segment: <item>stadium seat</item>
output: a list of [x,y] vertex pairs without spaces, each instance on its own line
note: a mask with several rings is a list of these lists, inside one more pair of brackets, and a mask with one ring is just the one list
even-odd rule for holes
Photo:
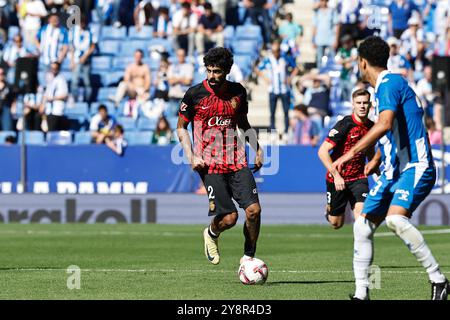
[[177,128],[178,118],[179,117],[170,117],[168,118],[167,118],[171,130],[175,130]]
[[87,116],[89,113],[89,107],[87,103],[83,102],[76,102],[74,106],[66,108],[65,111],[66,116]]
[[224,29],[224,38],[226,43],[231,42],[232,39],[234,39],[235,33],[235,28],[232,26],[226,26]]
[[[39,131],[26,131],[25,134],[25,143],[31,145],[41,145],[45,143],[44,134],[43,132]],[[19,135],[19,140],[17,141],[21,141],[23,132],[20,132]]]
[[116,92],[116,88],[112,87],[107,87],[105,88],[100,88],[97,94],[97,101],[106,101],[108,100],[110,96],[114,96]]
[[106,72],[101,72],[100,74],[102,86],[106,87],[111,86],[117,86],[119,82],[120,82],[124,75],[124,72],[122,71],[104,71]]
[[238,41],[247,40],[255,40],[259,42],[259,43],[262,42],[262,31],[260,26],[258,25],[246,24],[248,25],[237,26],[236,31],[235,39],[240,40]]
[[74,144],[80,145],[91,144],[92,136],[91,137],[91,132],[87,131],[85,132],[75,132],[74,137]]
[[148,56],[148,48],[150,44],[150,41],[134,40],[132,41],[128,41],[121,46],[121,48],[120,53],[119,51],[120,56],[129,57],[133,57],[136,50],[140,49],[144,52],[144,56]]
[[70,145],[72,142],[72,135],[70,131],[56,131],[54,132],[48,132],[46,136],[46,141],[48,145]]
[[142,40],[149,40],[152,38],[153,30],[151,26],[142,26],[140,31],[139,32],[137,31],[135,26],[131,26],[128,30],[128,39],[133,40],[139,39]]
[[98,73],[99,70],[111,70],[112,64],[112,60],[110,56],[94,56],[92,59],[92,65],[93,73]]
[[136,120],[132,118],[128,117],[118,117],[117,120],[117,122],[123,126],[125,132],[130,131],[135,131],[137,128],[136,124]]
[[135,132],[125,132],[124,136],[127,141],[129,145],[150,145],[152,140],[153,134],[153,132],[149,131],[139,131]]
[[100,42],[104,40],[113,40],[111,39],[120,40],[126,40],[127,32],[127,31],[126,27],[122,27],[118,28],[111,26],[104,26],[101,28],[100,37]]
[[12,131],[0,131],[0,144],[5,144],[5,141],[6,137],[11,136],[16,137],[16,132]]
[[120,50],[121,42],[116,40],[106,40],[104,41],[103,41],[98,44],[101,56],[102,55],[110,55],[114,56],[119,54]]
[[156,128],[157,119],[153,119],[144,117],[140,117],[138,120],[137,125],[138,130],[143,131],[154,131]]
[[256,58],[258,54],[258,45],[257,41],[253,40],[241,40],[243,41],[234,40],[232,44],[233,52],[234,54],[239,55],[250,55],[252,59],[252,60]]
[[124,71],[126,67],[130,64],[134,62],[134,58],[132,57],[115,57],[113,60],[112,67],[117,71]]
[[170,54],[174,52],[171,40],[167,39],[157,38],[153,38],[149,43],[148,50],[155,50],[161,52],[163,52],[164,51],[169,53]]

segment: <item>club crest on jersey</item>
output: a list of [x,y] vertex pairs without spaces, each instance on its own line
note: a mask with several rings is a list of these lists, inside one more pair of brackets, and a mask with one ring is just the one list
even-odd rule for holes
[[234,98],[231,98],[230,102],[233,109],[236,109],[237,108],[239,99],[236,97],[232,97]]
[[209,204],[209,209],[211,212],[215,211],[215,205],[214,201],[210,201]]
[[181,112],[185,112],[186,111],[188,106],[186,105],[188,104],[182,103],[181,102],[180,110]]
[[212,127],[213,126],[227,126],[231,125],[231,119],[224,119],[220,116],[216,116],[211,118],[210,118],[208,122],[208,126]]
[[335,129],[331,129],[333,130],[330,130],[329,135],[329,137],[334,137],[337,133],[338,135],[339,131]]

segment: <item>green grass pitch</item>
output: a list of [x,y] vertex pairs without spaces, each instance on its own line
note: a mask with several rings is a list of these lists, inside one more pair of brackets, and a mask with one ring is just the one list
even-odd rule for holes
[[[348,294],[353,291],[352,254],[352,228],[348,226],[336,231],[326,226],[276,225],[262,225],[257,256],[265,261],[269,268],[268,282],[261,286],[245,286],[240,283],[237,276],[238,262],[243,250],[242,226],[237,226],[223,234],[220,239],[221,263],[215,267],[206,260],[203,251],[202,225],[37,225],[1,224],[0,229],[0,299],[243,299],[348,299]],[[430,288],[427,275],[401,241],[383,227],[376,232],[380,235],[375,238],[375,264],[381,268],[380,289],[371,290],[371,299],[430,299]],[[450,232],[435,232],[446,227],[420,227],[426,231],[425,238],[445,273],[450,277]],[[68,290],[67,285],[67,268],[70,264],[81,267],[80,289]]]

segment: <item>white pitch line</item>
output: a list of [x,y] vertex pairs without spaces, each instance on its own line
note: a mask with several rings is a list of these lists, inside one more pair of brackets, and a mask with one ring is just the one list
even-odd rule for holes
[[[231,270],[213,270],[191,269],[123,269],[80,269],[81,272],[105,272],[134,273],[173,273],[177,272],[185,274],[190,272],[197,273],[237,273],[237,271]],[[332,274],[348,274],[354,272],[351,270],[270,270],[270,273],[286,273],[301,274],[316,273],[321,274],[325,273]],[[55,271],[66,272],[68,269],[63,269],[53,268],[49,269],[43,268],[10,268],[12,269],[0,270],[0,272],[10,272],[21,271],[19,272]],[[426,271],[403,271],[385,270],[381,269],[381,273],[396,274],[424,274]]]

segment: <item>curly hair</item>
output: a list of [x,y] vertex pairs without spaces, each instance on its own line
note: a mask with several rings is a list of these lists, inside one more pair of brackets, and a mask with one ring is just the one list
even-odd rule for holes
[[229,72],[234,62],[233,61],[233,54],[228,49],[221,47],[216,47],[209,50],[204,57],[203,60],[205,67],[209,66],[218,67],[225,71],[225,72]]
[[375,36],[370,36],[363,41],[359,46],[358,51],[359,56],[364,59],[367,60],[370,65],[374,67],[387,68],[387,64],[389,57],[390,50],[389,46],[382,38]]

